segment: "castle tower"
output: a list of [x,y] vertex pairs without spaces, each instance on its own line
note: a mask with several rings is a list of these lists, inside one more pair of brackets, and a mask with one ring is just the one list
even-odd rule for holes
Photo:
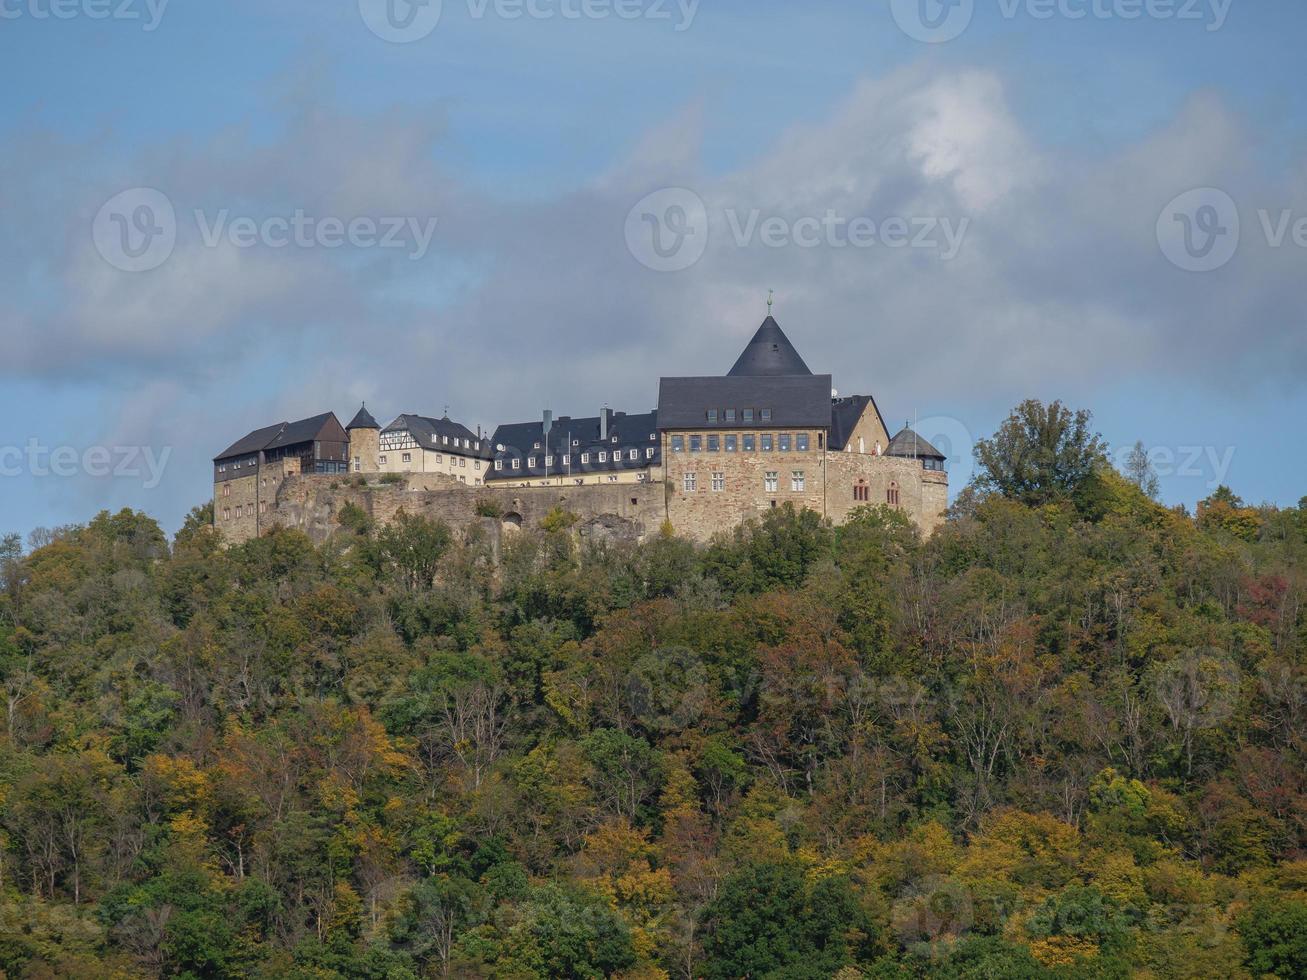
[[367,410],[365,403],[347,427],[349,439],[349,468],[351,473],[374,473],[379,471],[379,446],[380,426]]

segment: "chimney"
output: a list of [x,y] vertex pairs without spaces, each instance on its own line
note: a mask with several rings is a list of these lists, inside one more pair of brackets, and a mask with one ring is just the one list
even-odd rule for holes
[[602,409],[600,416],[600,425],[599,436],[601,442],[607,442],[608,436],[609,410],[606,406]]

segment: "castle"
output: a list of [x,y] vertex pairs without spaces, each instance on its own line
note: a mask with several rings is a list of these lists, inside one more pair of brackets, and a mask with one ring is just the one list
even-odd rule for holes
[[942,522],[947,503],[945,456],[907,427],[891,438],[872,395],[838,396],[829,374],[813,374],[770,314],[725,376],[661,378],[657,410],[636,415],[604,409],[597,417],[542,416],[538,421],[500,425],[490,436],[450,420],[405,413],[382,428],[364,406],[346,427],[331,413],[254,430],[214,458],[214,524],[226,543],[240,543],[275,525],[298,526],[319,541],[330,534],[347,502],[383,524],[401,510],[438,517],[459,528],[477,520],[497,522],[501,530],[530,526],[559,506],[578,515],[580,532],[640,539],[669,523],[674,532],[701,541],[788,502],[840,523],[859,506],[883,504],[902,510],[928,535]]

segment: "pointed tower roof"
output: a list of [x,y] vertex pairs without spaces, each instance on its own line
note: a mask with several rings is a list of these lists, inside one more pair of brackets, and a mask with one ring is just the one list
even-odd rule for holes
[[811,376],[812,373],[773,317],[768,315],[727,376],[736,377],[789,376]]
[[362,429],[375,429],[379,430],[380,426],[367,410],[365,402],[354,418],[347,427],[347,430]]

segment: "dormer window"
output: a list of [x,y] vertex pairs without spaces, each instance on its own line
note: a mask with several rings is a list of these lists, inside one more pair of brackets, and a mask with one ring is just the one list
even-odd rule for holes
[[736,409],[725,409],[724,414],[726,423],[734,423],[736,420]]
[[760,420],[763,422],[769,422],[772,418],[772,410],[764,408],[760,410]]
[[742,409],[743,415],[743,423],[752,423],[754,420],[754,410],[750,408]]
[[707,409],[707,422],[710,424],[716,424],[718,420],[718,409]]
[[536,457],[532,456],[527,458],[527,468],[531,469],[535,468],[536,464],[535,458]]

